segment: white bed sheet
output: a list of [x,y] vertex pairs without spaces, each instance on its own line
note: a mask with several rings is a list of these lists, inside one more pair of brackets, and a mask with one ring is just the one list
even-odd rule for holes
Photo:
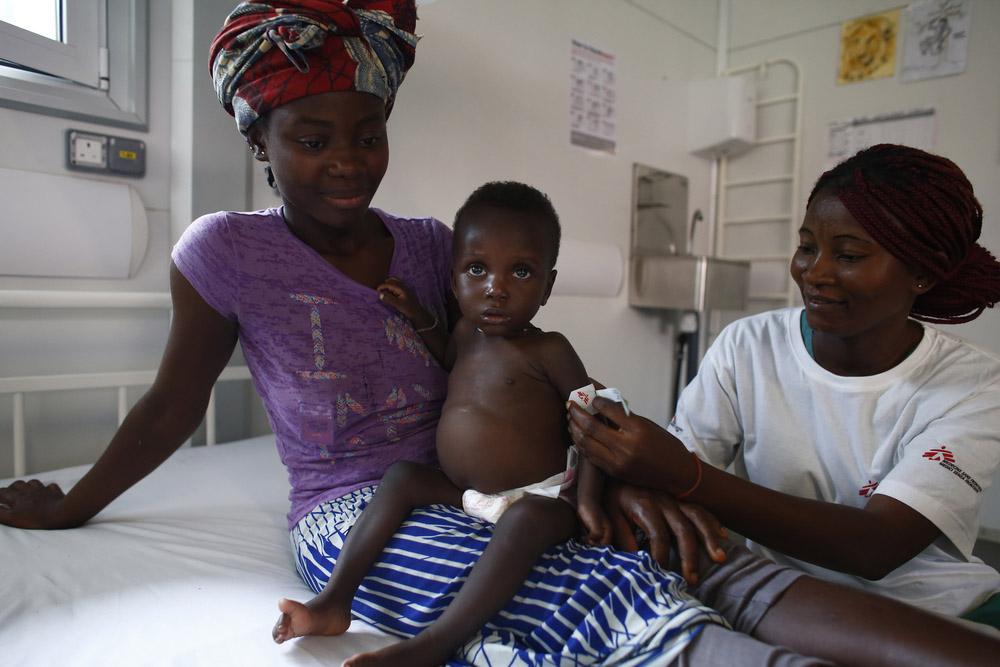
[[[338,665],[345,657],[390,643],[392,639],[356,620],[348,634],[340,637],[308,637],[276,646],[269,637],[280,597],[307,600],[312,594],[295,573],[285,524],[288,484],[271,435],[237,443],[180,450],[155,472],[120,497],[85,527],[66,531],[23,531],[0,526],[0,665]],[[81,466],[35,476],[68,489],[87,469]]]

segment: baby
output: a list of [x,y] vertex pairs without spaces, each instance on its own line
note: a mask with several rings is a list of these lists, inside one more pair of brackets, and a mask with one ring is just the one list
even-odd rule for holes
[[454,600],[436,622],[414,637],[381,650],[352,657],[344,665],[437,665],[446,660],[513,597],[540,556],[550,547],[578,535],[581,522],[591,543],[608,543],[612,527],[602,508],[603,479],[598,469],[581,457],[577,466],[568,468],[570,446],[565,407],[568,394],[590,382],[583,365],[564,335],[535,328],[531,320],[551,294],[560,237],[558,217],[546,195],[527,185],[498,181],[478,188],[457,213],[453,237],[453,288],[462,314],[451,335],[417,303],[405,285],[392,279],[379,287],[380,297],[414,322],[432,352],[450,372],[448,392],[437,430],[437,451],[441,470],[405,461],[388,469],[373,500],[351,530],[326,589],[305,605],[282,600],[282,616],[274,630],[276,642],[304,634],[340,634],[349,627],[351,602],[361,582],[387,543],[414,507],[443,503],[464,508],[468,513],[497,523],[491,542]]

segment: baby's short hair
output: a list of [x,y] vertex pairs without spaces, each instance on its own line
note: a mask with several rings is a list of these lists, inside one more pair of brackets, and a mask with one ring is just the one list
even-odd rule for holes
[[462,237],[466,223],[467,213],[479,207],[492,207],[536,216],[544,222],[544,231],[549,241],[552,251],[551,262],[554,267],[558,255],[561,236],[561,229],[558,216],[548,196],[536,188],[523,183],[512,181],[494,181],[482,185],[471,194],[456,213],[453,229],[454,242],[458,243]]

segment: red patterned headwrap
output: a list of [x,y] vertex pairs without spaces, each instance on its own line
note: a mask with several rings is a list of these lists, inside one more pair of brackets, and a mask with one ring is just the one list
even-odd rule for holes
[[872,238],[903,263],[934,278],[935,286],[917,298],[909,315],[915,319],[936,323],[955,324],[969,321],[1000,301],[1000,262],[977,241],[982,230],[983,212],[968,179],[959,167],[946,158],[907,146],[880,144],[861,151],[820,176],[809,198],[810,203],[821,191],[834,194]]
[[209,62],[215,90],[226,111],[235,117],[240,131],[244,135],[257,118],[280,106],[306,96],[338,91],[359,91],[373,94],[385,101],[387,116],[391,110],[397,90],[414,59],[416,10],[414,0],[273,0],[269,2],[243,2],[234,9],[211,44]]

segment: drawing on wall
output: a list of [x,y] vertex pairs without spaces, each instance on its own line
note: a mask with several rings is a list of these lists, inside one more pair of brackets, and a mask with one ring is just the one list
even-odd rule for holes
[[615,56],[573,39],[571,57],[570,116],[571,144],[614,154],[616,143],[615,139],[616,133],[615,113],[616,95]]
[[841,32],[840,62],[837,80],[838,84],[850,83],[888,77],[895,73],[896,46],[899,29],[899,9],[843,22]]
[[931,108],[919,108],[910,110],[867,116],[861,116],[830,122],[828,140],[827,170],[863,149],[881,143],[891,143],[905,145],[933,152],[935,140],[935,110]]
[[907,82],[960,73],[965,70],[966,64],[971,4],[970,0],[924,0],[910,5],[905,12],[906,33],[904,41],[901,68],[901,80]]

